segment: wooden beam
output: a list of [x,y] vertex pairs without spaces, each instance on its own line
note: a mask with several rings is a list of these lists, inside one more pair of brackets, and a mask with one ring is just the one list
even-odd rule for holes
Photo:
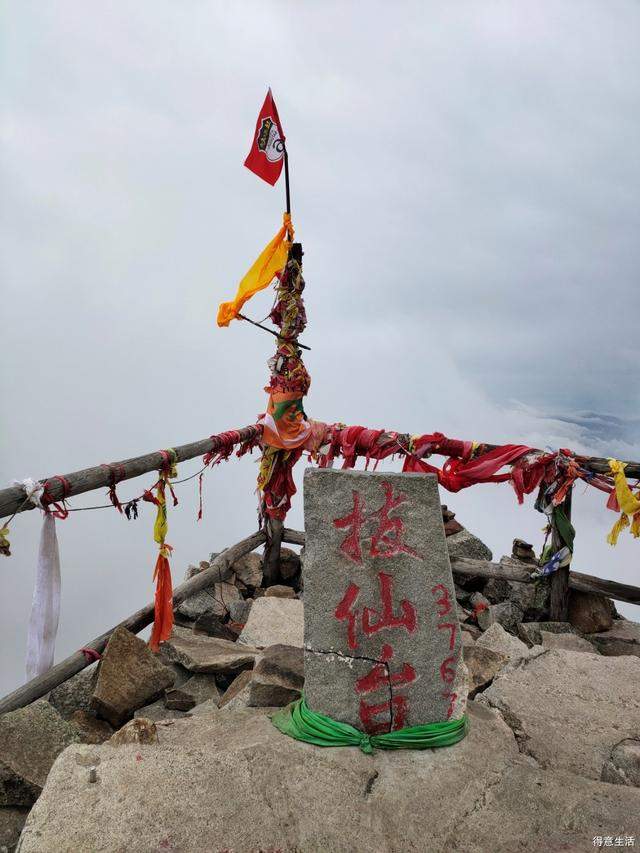
[[[0,714],[25,706],[46,694],[57,686],[85,668],[91,663],[82,652],[77,651],[53,667],[45,673],[33,679],[4,698],[0,702]],[[224,551],[213,560],[209,568],[195,575],[186,582],[175,588],[173,595],[174,607],[197,592],[217,582],[225,580],[231,576],[233,563],[242,556],[254,550],[265,542],[265,535],[263,531],[258,531]],[[102,653],[112,633],[121,626],[134,633],[138,633],[154,621],[154,604],[149,604],[90,642],[86,643],[84,647]]]
[[[472,576],[510,580],[525,583],[532,583],[531,572],[533,567],[508,557],[503,557],[499,564],[470,558],[451,558],[452,574],[462,578]],[[569,587],[583,592],[603,595],[619,601],[640,605],[640,588],[611,580],[598,578],[592,575],[571,571],[569,577]],[[304,546],[306,533],[285,528],[283,532],[283,542]]]
[[[110,473],[107,466],[96,466],[63,475],[71,486],[69,497],[109,485]],[[161,453],[158,451],[110,464],[113,468],[122,467],[124,471],[123,481],[154,471],[160,470],[164,461]],[[15,513],[33,509],[32,503],[25,503],[25,492],[19,485],[0,490],[0,520]],[[173,448],[176,452],[178,462],[186,461],[222,447],[225,438],[221,434]],[[603,474],[609,473],[608,459],[596,457],[578,457],[580,464],[592,472]],[[252,425],[239,430],[237,445],[261,436],[261,426]],[[54,500],[59,501],[63,496],[63,487],[59,481],[52,480],[49,491]],[[640,478],[640,463],[629,461],[626,465],[625,474],[631,478]],[[405,447],[409,439],[409,434],[396,433]],[[389,433],[383,433],[378,440],[381,445],[389,438]],[[498,445],[483,444],[487,450],[494,448]],[[366,453],[366,448],[359,448],[362,453]],[[39,480],[44,483],[48,478],[44,477]],[[433,455],[439,455],[437,449]]]
[[[111,474],[108,466],[100,465],[63,475],[70,485],[69,497],[103,487],[109,487]],[[164,459],[160,450],[150,453],[110,464],[112,469],[121,470],[124,475],[117,480],[123,481],[162,469]],[[225,447],[226,437],[225,433],[173,448],[179,463]],[[20,485],[0,490],[0,519],[18,512],[29,510],[34,508],[30,502],[25,504],[25,491]],[[260,437],[262,432],[261,426],[252,425],[238,430],[238,438],[234,445],[242,444]],[[58,480],[50,479],[49,492],[54,500],[59,501],[63,496],[63,486]],[[45,483],[46,477],[39,480]]]
[[[581,466],[595,473],[606,475],[610,473],[608,459],[604,458],[577,455],[576,458]],[[640,478],[640,462],[627,461],[625,471],[627,477],[633,479]],[[407,447],[411,436],[407,433],[394,432],[402,446]],[[382,446],[390,439],[390,431],[385,431],[380,436],[377,443]],[[369,450],[368,446],[360,445],[356,438],[356,451],[361,455],[366,455]],[[485,452],[498,448],[500,445],[479,442]],[[445,453],[435,448],[430,455],[450,455],[449,450]],[[345,431],[351,427],[343,427],[342,431]],[[532,451],[539,452],[536,448],[532,448]]]

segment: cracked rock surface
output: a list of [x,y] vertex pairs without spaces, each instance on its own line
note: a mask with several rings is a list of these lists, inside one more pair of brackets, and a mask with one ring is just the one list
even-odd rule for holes
[[624,738],[637,737],[640,726],[640,661],[634,657],[605,658],[601,655],[550,648],[498,673],[490,687],[477,697],[477,701],[499,710],[507,723],[513,730],[522,752],[533,757],[542,768],[566,771],[599,781],[605,763],[609,758],[612,748]]
[[[562,771],[546,771],[519,752],[512,732],[496,712],[470,701],[471,729],[466,739],[451,748],[421,751],[378,752],[369,757],[355,748],[318,748],[282,736],[259,709],[226,714],[213,709],[212,714],[178,720],[158,731],[158,743],[69,747],[56,761],[43,792],[27,820],[20,853],[75,853],[79,851],[140,853],[164,849],[180,851],[232,850],[236,853],[268,849],[309,853],[371,850],[377,853],[459,851],[463,853],[591,849],[591,839],[599,827],[615,827],[615,833],[639,834],[640,796],[639,789],[593,781]],[[91,752],[91,764],[97,764],[97,783],[89,784],[83,755]]]

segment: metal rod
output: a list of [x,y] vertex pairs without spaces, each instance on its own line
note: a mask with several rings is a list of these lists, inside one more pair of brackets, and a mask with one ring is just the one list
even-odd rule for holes
[[268,328],[238,312],[237,316],[242,319],[259,328],[288,343],[294,343],[298,347],[310,351],[311,348],[300,343],[297,339],[295,340],[288,339],[283,337],[273,330]]

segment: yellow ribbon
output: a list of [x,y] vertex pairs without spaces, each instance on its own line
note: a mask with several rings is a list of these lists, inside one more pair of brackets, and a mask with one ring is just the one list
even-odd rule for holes
[[166,482],[164,475],[162,475],[157,487],[156,498],[158,502],[156,518],[154,526],[154,540],[159,544],[162,550],[168,529],[166,502],[165,492]]
[[9,526],[3,526],[0,530],[0,553],[6,556],[10,556],[10,543],[8,538],[9,532]]
[[[217,326],[228,326],[232,319],[236,319],[244,304],[255,294],[269,286],[275,275],[285,267],[293,238],[294,232],[290,214],[284,212],[283,219],[283,225],[272,240],[266,246],[240,282],[234,300],[220,304],[217,317]],[[291,239],[286,239],[288,233]]]
[[[640,535],[640,493],[634,496],[628,484],[625,473],[626,463],[613,459],[609,459],[609,468],[614,480],[615,492],[617,500],[621,510],[621,515],[613,526],[607,537],[607,542],[612,545],[616,545],[620,534],[625,528],[630,526],[630,532],[637,539]],[[630,524],[628,516],[633,517]]]

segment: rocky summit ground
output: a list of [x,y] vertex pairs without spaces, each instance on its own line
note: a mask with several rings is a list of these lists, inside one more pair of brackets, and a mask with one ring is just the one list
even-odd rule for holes
[[[568,623],[549,623],[546,586],[456,576],[456,591],[469,679],[469,735],[456,746],[436,750],[363,753],[357,748],[323,749],[288,739],[269,722],[273,711],[299,696],[304,684],[302,637],[304,598],[299,557],[285,551],[279,585],[264,589],[259,555],[239,560],[231,579],[181,604],[173,636],[155,656],[142,641],[121,628],[113,635],[99,666],[92,666],[31,705],[0,717],[0,850],[24,853],[103,853],[294,851],[425,851],[434,852],[589,851],[603,847],[640,847],[640,625],[618,617],[611,602],[598,596],[573,595]],[[448,545],[462,554],[490,560],[488,548],[449,519]]]

